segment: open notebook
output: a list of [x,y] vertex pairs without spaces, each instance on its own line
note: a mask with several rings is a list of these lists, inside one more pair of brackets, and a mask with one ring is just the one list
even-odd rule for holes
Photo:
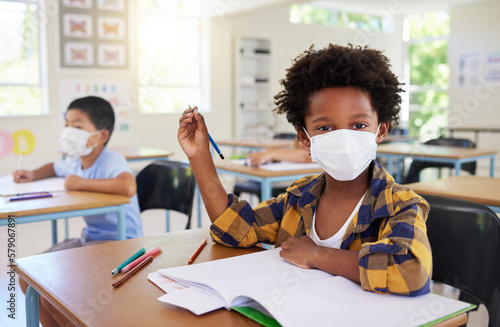
[[164,302],[185,308],[198,315],[222,308],[233,309],[268,326],[329,326],[333,321],[339,326],[418,326],[436,322],[450,316],[472,309],[474,305],[433,294],[429,294],[413,298],[395,295],[384,295],[363,291],[359,285],[339,276],[334,276],[316,269],[302,269],[287,262],[279,256],[280,248],[193,265],[162,269],[149,275],[149,279],[168,293],[157,299]]
[[32,182],[26,183],[14,183],[12,175],[8,175],[0,177],[0,196],[8,196],[14,194],[24,193],[31,192],[48,192],[63,191],[65,190],[64,183],[65,179],[63,178],[55,177],[47,178]]

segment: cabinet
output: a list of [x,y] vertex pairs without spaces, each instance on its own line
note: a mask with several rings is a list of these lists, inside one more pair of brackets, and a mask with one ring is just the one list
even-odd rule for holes
[[274,115],[272,111],[273,107],[273,95],[270,88],[272,57],[270,39],[257,37],[241,36],[237,36],[235,42],[235,58],[234,62],[235,66],[234,86],[235,98],[234,111],[235,125],[235,138],[272,138],[272,133],[273,119]]

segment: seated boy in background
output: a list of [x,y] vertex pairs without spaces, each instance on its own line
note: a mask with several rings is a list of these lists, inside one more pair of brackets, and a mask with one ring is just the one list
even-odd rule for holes
[[364,290],[413,296],[428,293],[432,266],[432,257],[425,224],[429,208],[428,204],[408,187],[396,184],[392,176],[375,161],[377,145],[384,139],[393,124],[397,125],[401,99],[401,84],[392,72],[387,58],[379,51],[367,48],[349,46],[345,47],[330,44],[326,49],[316,50],[312,47],[296,59],[281,83],[285,89],[275,96],[276,113],[286,113],[288,121],[293,124],[303,144],[310,148],[311,158],[326,171],[322,174],[303,178],[293,183],[284,194],[267,200],[252,209],[248,202],[240,200],[232,194],[227,194],[219,179],[211,157],[208,133],[203,117],[195,106],[195,111],[186,110],[180,119],[178,139],[190,162],[211,221],[211,234],[214,241],[232,247],[249,247],[261,242],[281,247],[280,257],[302,268],[314,268],[347,278],[360,284]]
[[[113,109],[109,102],[101,98],[93,96],[75,99],[68,107],[65,116],[65,126],[60,140],[63,152],[73,158],[46,164],[39,168],[32,171],[23,170],[13,171],[14,181],[18,183],[23,183],[56,176],[65,178],[65,189],[76,191],[91,191],[123,195],[130,198],[130,203],[125,206],[126,224],[126,238],[134,238],[142,236],[142,224],[136,192],[136,181],[125,159],[121,154],[108,150],[106,146],[114,129],[115,118]],[[83,217],[87,225],[80,238],[69,239],[53,246],[48,252],[77,247],[108,241],[117,240],[117,213],[108,213]]]
[[[91,191],[123,195],[130,198],[130,203],[125,205],[126,227],[126,238],[134,238],[143,236],[142,224],[136,191],[136,181],[125,159],[121,154],[108,150],[106,146],[114,129],[115,118],[113,108],[109,102],[94,95],[74,100],[69,105],[65,115],[65,126],[60,140],[63,152],[73,158],[47,164],[32,171],[22,170],[13,172],[14,182],[23,183],[56,176],[65,178],[65,189],[75,191]],[[117,213],[108,213],[84,217],[87,227],[83,230],[80,238],[68,239],[51,247],[45,252],[50,252],[91,245],[108,241],[117,240]],[[40,321],[44,327],[53,326],[65,326],[72,325],[64,315],[44,298],[40,296],[39,315]],[[21,288],[25,294],[28,286],[24,280],[19,279]]]
[[252,167],[258,168],[262,164],[269,162],[280,161],[285,161],[299,163],[310,163],[312,162],[311,158],[309,154],[309,148],[304,145],[297,136],[293,141],[292,147],[288,148],[273,148],[262,151],[255,152],[249,153],[246,157]]

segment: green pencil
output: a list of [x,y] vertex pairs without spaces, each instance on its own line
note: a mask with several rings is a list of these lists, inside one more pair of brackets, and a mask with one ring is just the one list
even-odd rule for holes
[[118,273],[127,265],[145,253],[145,249],[144,247],[134,254],[129,258],[117,267],[111,272],[112,276],[116,275]]

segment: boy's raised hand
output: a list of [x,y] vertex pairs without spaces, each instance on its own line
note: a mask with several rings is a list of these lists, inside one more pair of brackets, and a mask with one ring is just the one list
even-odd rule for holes
[[189,108],[184,111],[179,121],[178,140],[183,150],[189,159],[196,157],[200,153],[206,151],[210,152],[208,132],[202,115],[198,111],[196,105],[193,109]]

